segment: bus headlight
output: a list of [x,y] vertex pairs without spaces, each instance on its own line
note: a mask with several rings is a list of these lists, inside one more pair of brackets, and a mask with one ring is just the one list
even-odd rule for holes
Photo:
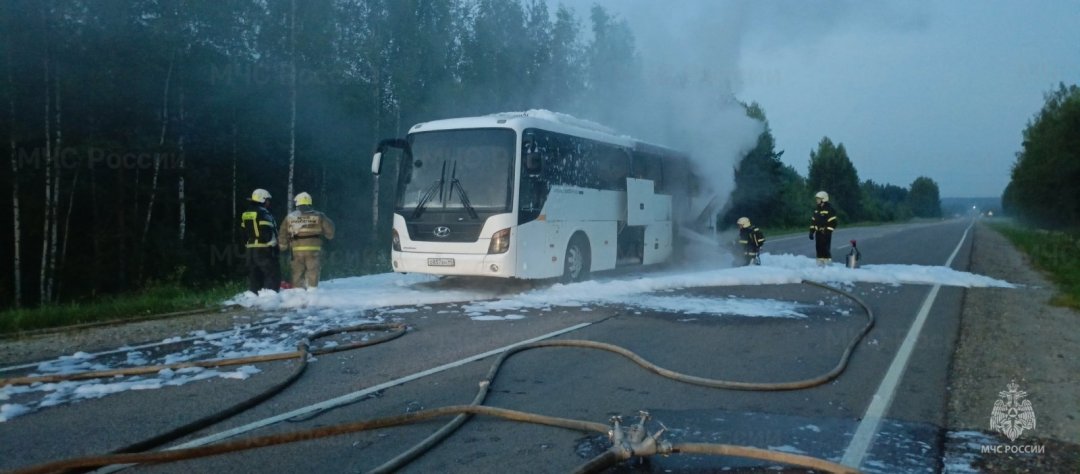
[[399,235],[397,229],[392,229],[392,249],[399,252],[402,251]]
[[492,237],[489,245],[488,254],[498,254],[507,252],[510,244],[510,228],[506,228],[495,233]]

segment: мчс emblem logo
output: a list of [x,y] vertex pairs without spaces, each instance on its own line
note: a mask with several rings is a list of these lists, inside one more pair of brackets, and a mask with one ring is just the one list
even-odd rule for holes
[[1015,383],[1009,383],[1006,391],[999,392],[1000,399],[995,401],[990,421],[991,430],[999,431],[1009,438],[1010,442],[1014,441],[1023,431],[1036,429],[1036,418],[1030,400],[1026,400],[1027,392],[1019,391],[1019,385]]

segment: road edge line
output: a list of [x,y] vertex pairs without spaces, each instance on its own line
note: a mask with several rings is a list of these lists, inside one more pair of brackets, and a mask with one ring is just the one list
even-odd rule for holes
[[[868,454],[871,442],[876,435],[886,413],[890,406],[901,379],[904,374],[929,313],[942,285],[936,284],[931,290],[925,299],[915,319],[891,364],[885,376],[880,383],[841,460],[841,464],[858,469]],[[953,261],[958,254],[974,224],[973,220],[965,230],[958,244],[946,262],[945,267],[951,267]]]

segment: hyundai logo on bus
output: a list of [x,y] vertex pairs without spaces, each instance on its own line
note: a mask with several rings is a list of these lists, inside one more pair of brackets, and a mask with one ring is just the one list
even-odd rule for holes
[[445,238],[449,236],[450,232],[450,228],[446,226],[439,226],[435,228],[433,233],[435,237],[441,238]]

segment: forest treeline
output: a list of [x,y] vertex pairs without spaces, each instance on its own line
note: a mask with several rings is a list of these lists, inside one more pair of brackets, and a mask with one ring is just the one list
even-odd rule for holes
[[[274,197],[272,211],[281,219],[295,193],[306,191],[338,223],[338,238],[329,246],[325,272],[332,276],[387,270],[388,234],[392,188],[373,179],[368,166],[373,145],[381,138],[402,136],[413,123],[440,118],[542,108],[606,122],[604,104],[632,100],[623,84],[644,73],[628,23],[595,5],[582,17],[576,11],[539,0],[74,0],[56,1],[10,0],[0,3],[0,101],[0,136],[6,139],[9,159],[0,187],[6,205],[0,207],[0,261],[7,270],[0,275],[0,308],[79,300],[131,291],[164,281],[200,286],[238,277],[243,267],[237,216],[252,188],[267,188]],[[810,157],[808,178],[782,163],[768,127],[742,161],[729,213],[753,215],[758,226],[804,226],[814,190],[828,189],[845,220],[892,220],[939,213],[937,184],[924,177],[905,187],[860,180],[843,145],[824,138]],[[763,108],[752,103],[745,112],[767,124]]]
[[882,222],[907,220],[916,217],[941,217],[942,213],[939,187],[930,177],[920,176],[907,187],[861,179],[843,143],[835,143],[827,136],[822,138],[815,150],[810,153],[807,176],[803,177],[792,167],[779,160],[785,151],[778,151],[764,111],[757,103],[752,103],[745,108],[749,116],[765,123],[765,129],[759,136],[755,147],[744,157],[735,173],[735,185],[730,206],[721,219],[721,227],[730,226],[740,217],[749,216],[755,225],[777,228],[788,228],[808,225],[813,194],[820,190],[827,191],[841,221],[847,223],[854,221]]
[[1002,196],[1004,210],[1009,214],[1027,223],[1046,228],[1080,231],[1080,171],[1080,86],[1059,84],[1057,88],[1045,94],[1045,105],[1028,123],[1023,133],[1022,147],[1013,166],[1011,178]]

